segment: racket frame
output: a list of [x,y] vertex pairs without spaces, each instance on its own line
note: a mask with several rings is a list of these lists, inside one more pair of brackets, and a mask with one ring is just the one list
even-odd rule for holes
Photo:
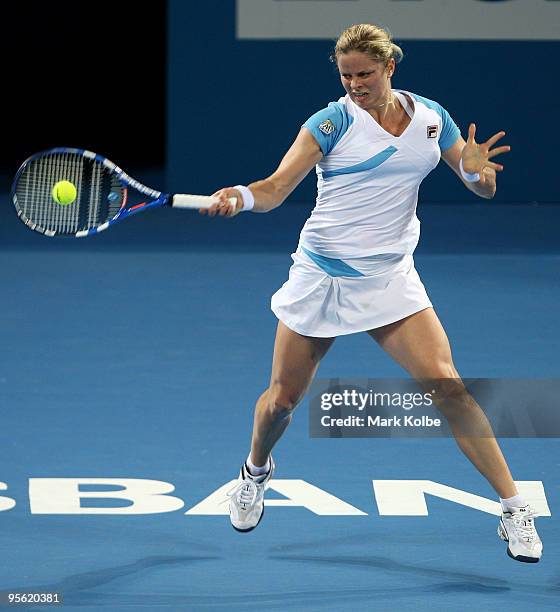
[[[11,197],[17,213],[21,221],[31,229],[50,237],[61,235],[84,237],[96,234],[105,230],[116,223],[147,209],[175,205],[178,208],[208,208],[218,201],[210,196],[193,196],[185,194],[175,195],[158,191],[144,185],[124,172],[121,168],[100,154],[82,148],[57,147],[31,155],[17,171],[12,184]],[[119,210],[111,219],[96,227],[67,234],[61,233],[46,229],[27,217],[18,203],[16,190],[20,177],[30,163],[41,158],[56,154],[76,154],[88,159],[102,164],[111,174],[116,175],[123,190],[123,201]],[[126,208],[129,187],[144,195],[152,199]],[[230,205],[235,206],[236,198],[230,198]],[[177,198],[174,205],[173,198]]]

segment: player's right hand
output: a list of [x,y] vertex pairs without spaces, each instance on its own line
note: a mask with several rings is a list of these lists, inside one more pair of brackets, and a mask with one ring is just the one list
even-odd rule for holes
[[[243,199],[241,193],[237,190],[231,187],[227,188],[223,188],[215,192],[212,196],[218,202],[207,209],[199,209],[199,213],[203,215],[208,214],[211,218],[217,215],[221,216],[232,217],[238,214],[243,209]],[[236,198],[236,204],[233,208],[228,198]]]

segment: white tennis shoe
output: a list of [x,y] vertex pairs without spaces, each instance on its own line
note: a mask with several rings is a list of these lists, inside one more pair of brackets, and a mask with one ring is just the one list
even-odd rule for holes
[[264,493],[275,469],[275,465],[271,455],[270,457],[270,468],[268,472],[260,476],[254,476],[250,474],[245,463],[241,468],[239,479],[237,485],[227,494],[230,498],[229,504],[230,518],[232,525],[237,531],[244,532],[250,531],[258,525],[264,513]]
[[529,506],[511,508],[507,511],[503,511],[498,528],[498,534],[501,539],[508,542],[507,554],[512,558],[518,561],[530,563],[537,563],[541,558],[543,546],[534,524],[534,519],[537,515],[533,509]]

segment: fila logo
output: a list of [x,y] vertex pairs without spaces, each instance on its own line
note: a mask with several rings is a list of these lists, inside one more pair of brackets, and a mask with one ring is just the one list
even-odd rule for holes
[[431,125],[427,127],[427,138],[437,138],[438,130],[438,126],[436,125]]
[[331,134],[335,130],[335,126],[330,119],[328,119],[324,121],[318,126],[320,131],[327,135]]

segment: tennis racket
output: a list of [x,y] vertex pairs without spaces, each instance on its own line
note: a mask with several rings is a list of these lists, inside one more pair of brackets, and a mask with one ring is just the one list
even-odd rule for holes
[[[150,188],[132,178],[115,164],[102,156],[87,150],[72,148],[55,148],[34,155],[25,161],[17,172],[12,187],[12,199],[19,217],[27,227],[47,236],[64,235],[83,237],[99,233],[120,221],[147,209],[168,206],[193,209],[209,208],[218,201],[210,196],[179,194],[166,194]],[[69,181],[76,189],[75,199],[71,203],[61,204],[53,196],[53,189],[60,181]],[[229,198],[231,206],[236,206],[236,198]]]

